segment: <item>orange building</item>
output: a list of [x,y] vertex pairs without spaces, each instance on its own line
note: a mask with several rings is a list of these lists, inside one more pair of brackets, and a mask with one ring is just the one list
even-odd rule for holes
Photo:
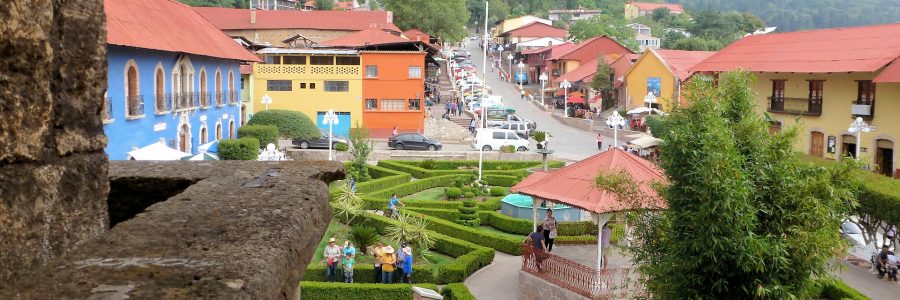
[[362,88],[363,100],[363,122],[373,136],[388,136],[395,125],[399,132],[424,132],[425,104],[424,100],[425,56],[425,51],[373,51],[361,51],[361,60],[364,67]]

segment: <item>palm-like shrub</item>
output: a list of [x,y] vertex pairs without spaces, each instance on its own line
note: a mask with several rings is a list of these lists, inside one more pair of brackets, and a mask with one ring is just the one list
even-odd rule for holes
[[363,252],[365,252],[368,246],[373,245],[378,239],[378,235],[376,229],[372,227],[366,226],[353,226],[349,232],[350,238],[357,247]]
[[346,223],[351,225],[355,218],[365,212],[364,207],[364,203],[359,194],[353,191],[348,182],[345,182],[339,186],[338,192],[332,205],[336,213],[336,217]]
[[427,222],[423,217],[409,215],[404,213],[400,213],[395,221],[390,225],[385,228],[385,236],[393,241],[398,242],[407,241],[412,245],[413,249],[417,256],[421,256],[422,252],[431,248],[434,244],[434,239],[431,238],[427,229]]

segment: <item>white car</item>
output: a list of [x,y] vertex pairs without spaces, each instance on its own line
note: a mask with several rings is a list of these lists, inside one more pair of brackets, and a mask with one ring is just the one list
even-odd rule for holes
[[509,130],[486,128],[480,128],[476,130],[476,135],[472,145],[473,149],[486,151],[499,150],[502,146],[511,145],[515,147],[516,151],[523,152],[528,151],[529,141],[520,137],[515,131]]

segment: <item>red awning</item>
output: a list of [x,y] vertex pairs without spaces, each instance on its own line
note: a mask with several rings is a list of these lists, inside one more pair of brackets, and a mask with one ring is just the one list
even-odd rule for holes
[[585,103],[585,99],[584,98],[580,96],[576,96],[572,97],[570,96],[567,101],[569,103]]
[[[608,213],[631,210],[636,208],[661,209],[667,208],[666,202],[660,198],[651,185],[655,182],[667,184],[668,182],[662,171],[644,159],[619,149],[611,149],[551,173],[535,172],[511,188],[512,192],[528,195],[538,199],[567,205],[596,213]],[[624,171],[633,180],[638,183],[640,191],[646,196],[640,202],[635,205],[619,201],[615,195],[596,187],[595,180],[599,174],[611,174]]]

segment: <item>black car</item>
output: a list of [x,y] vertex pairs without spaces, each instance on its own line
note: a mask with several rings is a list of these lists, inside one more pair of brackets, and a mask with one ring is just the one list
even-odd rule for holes
[[[321,137],[316,139],[293,139],[292,144],[299,147],[303,149],[311,148],[328,149],[329,145],[329,136],[327,131],[321,130]],[[332,144],[332,149],[334,149],[338,143],[349,144],[347,139],[339,137],[335,137],[331,140]]]
[[388,139],[388,147],[399,150],[425,150],[436,151],[442,148],[441,142],[427,138],[419,133],[404,133],[393,136]]

